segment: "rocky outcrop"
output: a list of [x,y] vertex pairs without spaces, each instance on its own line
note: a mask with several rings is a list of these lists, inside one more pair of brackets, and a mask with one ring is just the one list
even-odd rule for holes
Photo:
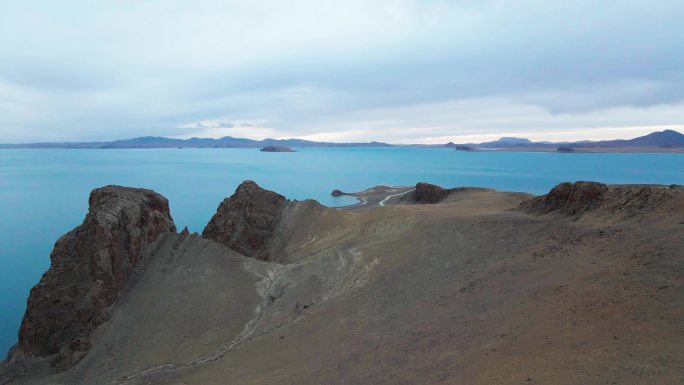
[[622,212],[629,215],[633,215],[649,211],[662,210],[669,213],[682,212],[682,207],[678,204],[682,201],[676,198],[681,197],[682,190],[677,188],[660,186],[616,186],[611,189],[610,198],[604,203],[603,208],[610,213],[615,213]]
[[528,212],[545,213],[556,212],[566,215],[578,215],[598,207],[607,196],[609,189],[605,184],[594,182],[585,182],[581,181],[573,183],[566,182],[558,185],[551,189],[549,193],[532,199],[521,204],[521,207]]
[[338,189],[336,189],[331,192],[331,196],[336,197],[342,196],[346,194],[342,191]]
[[20,328],[18,347],[13,350],[29,357],[42,357],[51,356],[52,365],[58,369],[69,367],[79,360],[90,347],[89,336],[94,329],[108,319],[111,307],[134,279],[136,274],[145,264],[154,250],[155,243],[163,234],[177,230],[170,214],[167,199],[151,190],[112,186],[92,190],[89,200],[89,210],[82,224],[63,236],[57,241],[51,254],[51,266],[30,293],[25,314]]
[[284,196],[261,188],[254,181],[246,181],[239,185],[232,197],[227,198],[220,204],[216,213],[204,229],[202,235],[205,238],[219,242],[242,254],[262,260],[272,260],[266,247],[276,231],[281,218],[282,212],[288,202]]
[[683,211],[681,189],[672,186],[668,187],[655,185],[615,185],[609,186],[594,182],[580,182],[570,183],[566,182],[556,186],[548,193],[522,203],[519,207],[524,211],[541,214],[550,213],[557,213],[569,216],[578,216],[590,212],[597,214],[613,216],[620,213],[622,215],[615,218],[639,216],[657,210],[668,212],[679,212]]
[[451,191],[450,189],[446,189],[436,185],[423,182],[420,182],[416,184],[415,190],[411,193],[409,197],[412,202],[419,203],[434,204],[439,202],[445,198],[449,195]]

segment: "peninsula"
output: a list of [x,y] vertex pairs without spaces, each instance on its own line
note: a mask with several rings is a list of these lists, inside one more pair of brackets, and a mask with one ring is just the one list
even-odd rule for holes
[[364,200],[363,207],[327,208],[312,200],[295,201],[245,180],[230,197],[223,200],[201,234],[177,230],[166,199],[153,191],[111,185],[93,190],[84,222],[58,240],[51,255],[51,266],[31,292],[17,343],[0,367],[0,384],[117,384],[311,384],[433,384],[678,383],[683,376],[682,330],[684,326],[684,237],[684,189],[678,186],[605,185],[591,182],[562,183],[543,196],[468,187],[448,189],[426,183],[408,187],[378,187],[354,195]]

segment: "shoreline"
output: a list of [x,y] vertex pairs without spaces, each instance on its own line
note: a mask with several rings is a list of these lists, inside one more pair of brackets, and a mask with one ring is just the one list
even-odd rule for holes
[[335,209],[343,211],[356,212],[364,211],[376,207],[384,207],[388,200],[394,197],[403,195],[414,190],[415,186],[392,186],[378,185],[362,191],[349,193],[343,192],[340,196],[351,196],[356,198],[359,201],[350,205],[335,207]]
[[[575,154],[684,154],[684,148],[633,147],[599,148],[576,148],[574,151],[568,152],[559,151],[555,148],[536,148],[532,147],[510,148],[474,148],[471,150],[457,150],[446,147],[439,146],[405,145],[393,145],[389,146],[379,146],[375,147],[371,146],[318,146],[292,147],[293,152],[298,152],[302,149],[346,149],[353,148],[376,149],[409,148],[433,150],[448,150],[456,152],[473,153],[495,153],[499,152],[516,153],[549,153],[566,154],[570,155]],[[116,147],[110,148],[88,147],[32,147],[10,146],[4,147],[0,145],[0,151],[5,150],[172,150],[195,149],[203,149],[214,150],[218,149],[229,150],[259,150],[261,147],[196,147],[190,146],[168,147]]]
[[543,148],[522,147],[518,148],[474,148],[473,150],[465,151],[454,150],[460,152],[509,152],[532,153],[551,153],[566,154],[570,155],[575,154],[684,154],[684,148],[669,148],[647,147],[623,147],[607,148],[603,147],[591,148],[574,148],[574,151],[568,152],[559,151],[555,148]]
[[[356,212],[361,212],[402,202],[402,197],[416,190],[416,186],[394,186],[378,185],[361,191],[355,192],[343,192],[341,196],[351,196],[358,200],[355,204],[333,207],[329,207],[339,211]],[[627,187],[642,188],[654,188],[673,189],[682,188],[682,185],[676,184],[619,183],[614,184],[606,184],[606,186],[611,187],[623,188]],[[519,191],[503,191],[488,187],[480,187],[465,186],[461,187],[455,187],[450,190],[489,190],[501,193],[518,194],[527,194],[531,196],[538,196],[540,195]]]

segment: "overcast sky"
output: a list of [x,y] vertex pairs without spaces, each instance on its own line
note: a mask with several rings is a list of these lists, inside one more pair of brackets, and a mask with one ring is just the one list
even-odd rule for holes
[[684,3],[680,0],[490,0],[391,0],[289,0],[211,1],[135,0],[64,1],[0,0],[0,142],[106,140],[151,135],[174,137],[297,137],[317,140],[350,141],[378,140],[399,143],[478,142],[504,136],[523,136],[538,140],[629,138],[666,127],[684,131]]

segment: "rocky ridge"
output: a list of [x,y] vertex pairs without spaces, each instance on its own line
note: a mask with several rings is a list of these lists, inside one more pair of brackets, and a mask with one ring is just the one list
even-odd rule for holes
[[556,213],[568,216],[578,216],[590,212],[613,214],[621,212],[627,215],[635,215],[641,212],[659,209],[667,209],[671,203],[676,205],[677,200],[673,198],[681,193],[681,189],[674,185],[669,187],[662,186],[628,185],[609,185],[593,182],[580,181],[573,183],[562,183],[556,186],[546,194],[522,203],[520,207],[526,212],[539,214]]
[[523,203],[521,207],[529,212],[544,213],[556,212],[567,215],[577,215],[585,212],[597,208],[607,196],[609,189],[606,185],[601,183],[580,181],[573,183],[568,182],[557,185],[546,194]]
[[166,233],[177,231],[170,213],[167,199],[151,190],[113,186],[106,186],[92,191],[89,200],[89,210],[82,224],[60,238],[56,243],[51,255],[51,267],[31,291],[19,332],[19,342],[13,353],[28,356],[51,357],[52,366],[59,368],[71,366],[81,358],[89,348],[89,336],[96,327],[109,319],[110,308],[119,298],[133,280],[137,269],[142,269],[153,252],[158,239]]

